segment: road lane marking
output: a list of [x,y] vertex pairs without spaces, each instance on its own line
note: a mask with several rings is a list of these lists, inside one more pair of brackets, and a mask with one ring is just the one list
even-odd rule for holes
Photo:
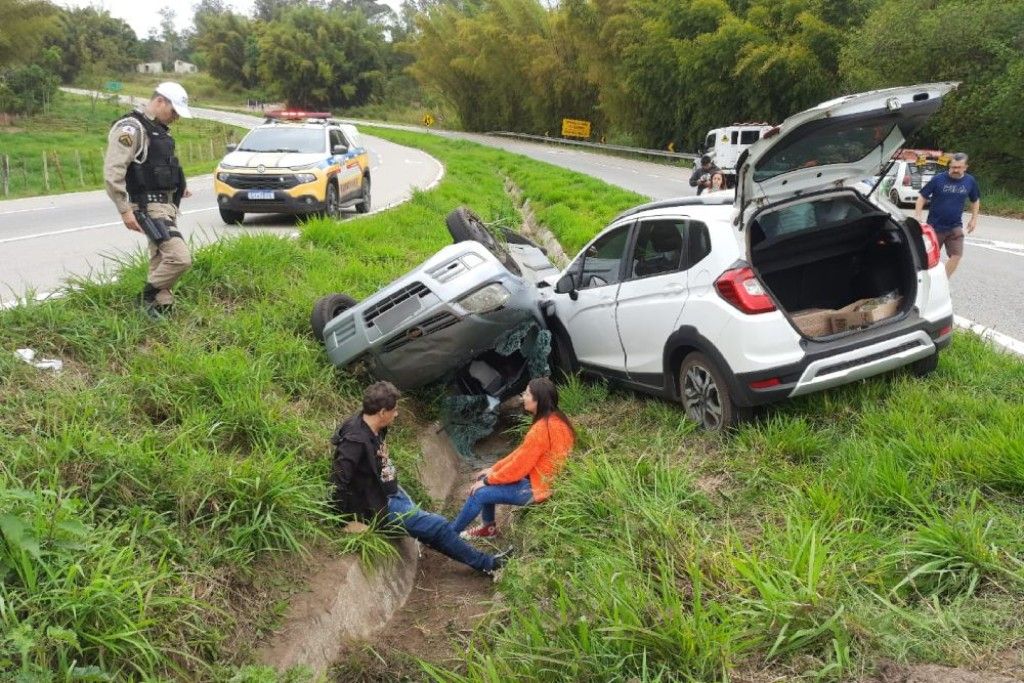
[[[81,226],[60,230],[0,239],[1,244],[67,234],[82,231],[114,226],[123,225],[121,221]],[[198,209],[181,212],[180,216],[216,210],[217,206],[208,208]]]
[[970,331],[977,335],[981,338],[990,342],[1018,355],[1024,356],[1024,341],[1019,340],[991,328],[977,323],[958,315],[954,315],[954,322],[956,326]]
[[22,209],[13,210],[0,212],[0,215],[5,215],[37,211],[48,210],[52,210],[58,208],[55,206],[44,206],[46,207],[41,207]]
[[967,238],[965,241],[966,244],[986,249],[991,251],[1018,256],[1024,256],[1024,244],[1000,241],[988,240],[984,240],[976,238]]

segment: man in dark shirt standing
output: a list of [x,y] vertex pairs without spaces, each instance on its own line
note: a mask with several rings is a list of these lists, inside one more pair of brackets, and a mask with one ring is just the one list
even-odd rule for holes
[[696,165],[689,180],[689,186],[697,188],[697,195],[710,188],[711,184],[711,177],[714,173],[720,171],[712,161],[710,155],[703,155],[700,160],[700,164]]
[[426,512],[419,508],[399,485],[396,467],[389,455],[386,439],[388,428],[398,416],[399,390],[388,382],[376,382],[364,391],[362,411],[343,422],[330,440],[335,447],[331,478],[334,489],[334,507],[339,514],[353,515],[365,522],[377,520],[402,528],[412,537],[453,559],[485,573],[492,573],[504,565],[508,551],[495,555],[483,553],[464,541],[452,530],[443,516]]
[[928,222],[936,232],[940,249],[945,245],[948,259],[945,265],[947,277],[951,277],[957,267],[962,256],[965,236],[962,221],[964,202],[969,200],[971,216],[967,225],[967,233],[972,233],[976,228],[980,207],[980,188],[972,175],[966,173],[968,157],[963,153],[958,153],[953,156],[947,171],[936,175],[920,190],[915,207],[915,218],[921,222],[925,200],[930,200],[931,204],[928,217]]

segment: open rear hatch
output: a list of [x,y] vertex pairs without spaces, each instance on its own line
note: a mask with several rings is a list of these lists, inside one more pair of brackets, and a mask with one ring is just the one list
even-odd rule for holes
[[752,146],[740,163],[736,201],[738,236],[760,281],[802,334],[817,338],[866,328],[892,318],[909,309],[916,296],[917,270],[926,267],[919,255],[919,234],[867,201],[853,189],[863,178],[878,174],[904,142],[934,114],[956,83],[936,83],[873,91],[834,99],[791,117]]
[[759,213],[750,226],[750,262],[766,288],[801,333],[810,337],[821,337],[867,327],[893,317],[908,308],[915,299],[919,258],[907,231],[885,212],[876,209],[848,190],[805,200]]

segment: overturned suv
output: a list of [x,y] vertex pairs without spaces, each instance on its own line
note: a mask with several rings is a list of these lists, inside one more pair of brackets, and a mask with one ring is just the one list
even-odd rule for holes
[[454,241],[416,268],[360,302],[341,292],[318,298],[310,315],[313,334],[324,342],[329,359],[338,367],[364,361],[373,375],[406,390],[453,375],[466,393],[487,394],[503,400],[522,387],[529,378],[530,351],[543,327],[536,282],[557,273],[542,250],[524,239],[508,233],[509,241],[497,240],[473,212],[462,206],[447,215],[446,222]]
[[340,366],[365,357],[376,375],[404,386],[419,386],[465,366],[494,346],[495,340],[531,317],[549,329],[553,363],[565,372],[582,371],[682,403],[687,415],[708,430],[724,429],[742,419],[752,407],[845,384],[907,365],[922,375],[936,368],[939,351],[951,341],[953,309],[934,231],[912,220],[862,182],[864,177],[884,175],[886,161],[932,115],[955,84],[939,83],[881,90],[835,99],[793,116],[769,131],[739,159],[736,191],[645,204],[619,215],[558,274],[539,250],[527,245],[502,245],[465,212],[448,217],[458,242],[360,304],[341,294],[322,298],[313,309],[313,330],[324,338],[331,361]]

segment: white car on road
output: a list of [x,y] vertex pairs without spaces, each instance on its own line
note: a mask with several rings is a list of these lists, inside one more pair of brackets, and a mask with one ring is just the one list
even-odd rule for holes
[[895,161],[880,183],[880,193],[884,195],[897,206],[912,205],[916,202],[921,188],[945,168],[936,161],[927,161],[921,164],[904,160]]
[[951,341],[952,305],[934,231],[902,215],[884,199],[867,199],[858,188],[935,112],[955,83],[939,83],[874,91],[835,99],[793,116],[763,135],[739,162],[736,192],[644,204],[620,215],[582,250],[553,286],[538,289],[558,366],[608,378],[642,391],[681,401],[688,415],[708,430],[734,425],[753,406],[845,384],[909,364],[922,375],[936,368],[939,351]]

